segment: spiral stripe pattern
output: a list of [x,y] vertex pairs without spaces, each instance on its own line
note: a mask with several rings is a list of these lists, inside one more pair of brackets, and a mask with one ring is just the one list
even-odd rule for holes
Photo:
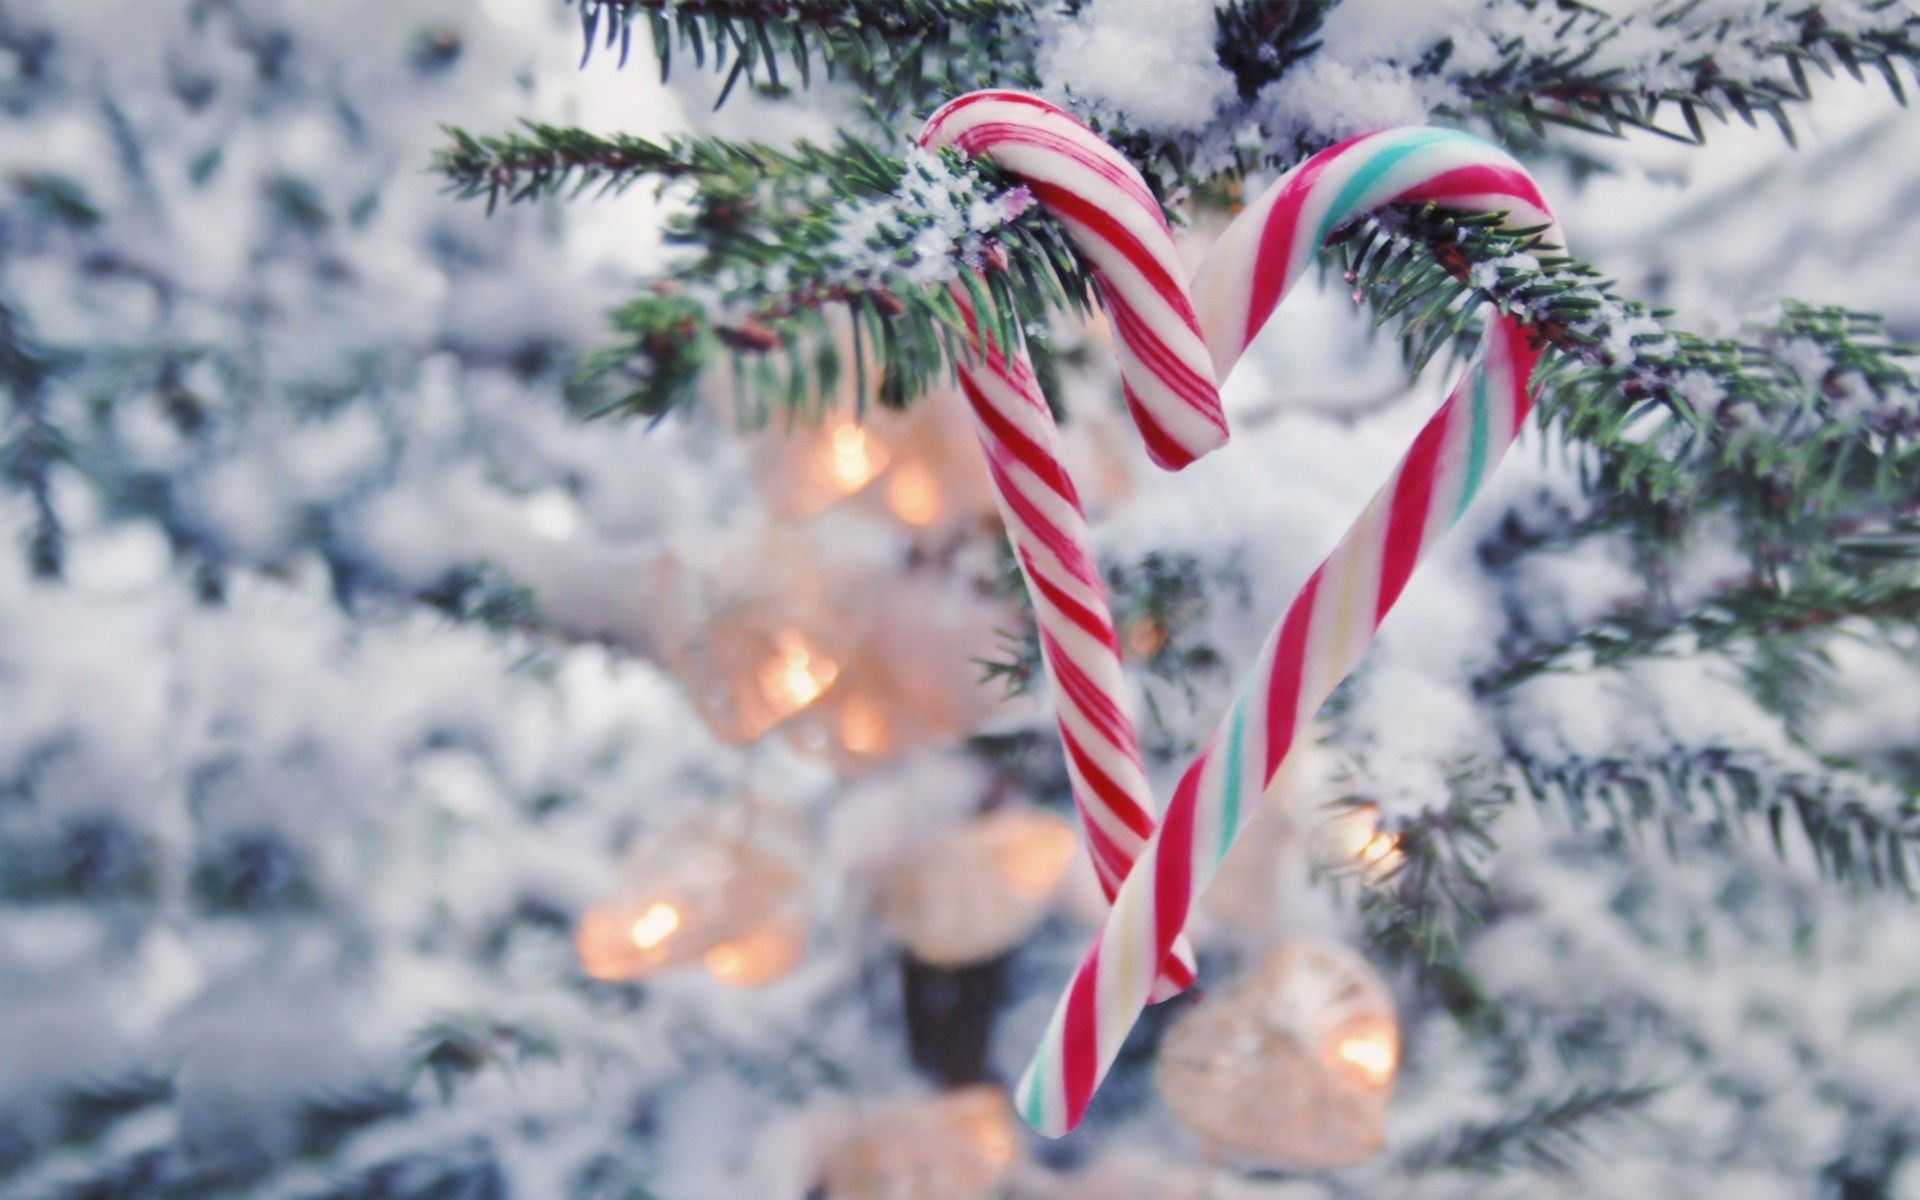
[[[1078,494],[1062,463],[1058,430],[1023,349],[1004,352],[975,318],[967,288],[955,283],[949,292],[968,321],[973,353],[957,370],[992,477],[996,499],[1032,599],[1069,774],[1096,875],[1111,900],[1154,830],[1156,809],[1127,710],[1120,652]],[[982,92],[956,99],[930,118],[919,139],[929,149],[947,145],[990,159],[1020,180],[1065,228],[1093,266],[1097,289],[1114,321],[1124,394],[1150,454],[1160,465],[1176,469],[1223,443],[1227,434],[1210,361],[1180,275],[1177,253],[1160,207],[1132,165],[1078,121],[1032,97],[1012,92]],[[1177,937],[1164,957],[1152,997],[1166,999],[1190,985],[1195,975],[1191,950]]]
[[[1073,1129],[1154,989],[1158,965],[1181,934],[1193,906],[1305,724],[1341,679],[1357,664],[1419,561],[1466,507],[1519,431],[1531,406],[1529,380],[1539,352],[1516,319],[1502,314],[1490,319],[1478,359],[1420,433],[1387,482],[1300,591],[1263,646],[1240,693],[1180,781],[1157,829],[1116,895],[1103,928],[1056,1008],[1036,1056],[1015,1092],[1024,1117],[1041,1132],[1055,1137]],[[1224,376],[1329,235],[1346,222],[1386,204],[1432,202],[1467,210],[1505,212],[1508,227],[1548,226],[1547,240],[1559,241],[1551,213],[1521,166],[1501,151],[1466,135],[1440,130],[1406,128],[1358,138],[1318,154],[1285,176],[1232,223],[1197,274],[1191,291],[1218,377]]]
[[1138,172],[1114,149],[1078,121],[1038,98],[1015,92],[983,90],[951,101],[930,117],[918,140],[927,148],[954,146],[969,156],[986,158],[1019,179],[1065,228],[1092,267],[1098,291],[1114,325],[1123,386],[1129,408],[1154,461],[1168,469],[1179,469],[1225,443],[1228,433],[1210,361],[1164,215]]
[[[1058,429],[1023,351],[1003,355],[973,313],[965,287],[955,285],[950,292],[967,319],[974,344],[973,360],[959,364],[957,373],[987,462],[997,503],[1031,597],[1072,787],[1095,873],[1110,901],[1154,830],[1156,809],[1140,757],[1135,729],[1125,709],[1121,654],[1077,491],[1062,462]],[[1153,998],[1163,1000],[1190,986],[1194,977],[1193,958],[1183,939],[1171,943]]]

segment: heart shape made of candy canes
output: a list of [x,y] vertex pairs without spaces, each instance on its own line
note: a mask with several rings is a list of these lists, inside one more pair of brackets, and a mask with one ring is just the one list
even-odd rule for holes
[[[959,370],[1007,527],[1029,588],[1073,788],[1093,862],[1112,909],[1053,1013],[1034,1061],[1016,1088],[1017,1108],[1044,1135],[1071,1131],[1146,1003],[1171,996],[1193,980],[1193,960],[1182,933],[1191,909],[1307,721],[1362,655],[1420,559],[1463,511],[1524,424],[1537,348],[1511,314],[1489,319],[1479,356],[1330,555],[1307,580],[1263,645],[1233,703],[1181,779],[1158,821],[1125,705],[1119,649],[1077,494],[1062,464],[1057,429],[1022,349],[999,346],[972,313],[967,289],[956,281],[951,293],[974,328],[970,357]],[[919,144],[988,159],[1025,185],[1082,250],[1111,320],[1125,397],[1152,458],[1178,470],[1227,440],[1217,387],[1326,239],[1343,224],[1387,205],[1423,203],[1503,216],[1508,228],[1545,227],[1544,240],[1559,245],[1557,224],[1530,175],[1504,151],[1464,133],[1418,126],[1363,135],[1316,154],[1280,178],[1228,225],[1187,288],[1181,285],[1170,228],[1137,170],[1099,136],[1048,102],[1017,92],[984,91],[957,98],[929,117]]]

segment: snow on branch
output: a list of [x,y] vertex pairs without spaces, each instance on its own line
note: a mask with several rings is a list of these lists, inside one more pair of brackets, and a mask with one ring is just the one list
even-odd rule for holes
[[[908,146],[898,158],[849,138],[830,148],[801,143],[787,150],[701,137],[655,142],[532,125],[524,133],[479,138],[456,130],[435,164],[460,196],[519,201],[570,189],[619,190],[649,178],[682,207],[668,223],[668,241],[689,251],[646,292],[615,314],[625,342],[598,357],[581,402],[588,408],[656,415],[690,399],[707,365],[728,358],[750,406],[778,401],[791,411],[830,397],[849,364],[862,398],[870,364],[877,368],[881,402],[900,406],[929,387],[969,328],[946,285],[961,282],[1003,346],[1024,341],[1025,323],[1060,309],[1086,311],[1090,281],[1059,227],[1042,219],[1027,189],[950,150],[933,153]],[[826,321],[828,308],[844,311],[851,340],[850,365]]]
[[[1813,73],[1832,79],[1842,72],[1861,82],[1873,71],[1903,104],[1906,100],[1899,67],[1920,71],[1920,15],[1897,0],[1830,0],[1802,6],[1769,1],[1738,11],[1696,0],[1669,0],[1619,15],[1583,5],[1549,6],[1518,0],[1534,17],[1532,27],[1493,35],[1497,62],[1451,75],[1470,107],[1513,141],[1526,129],[1539,136],[1550,124],[1617,136],[1630,127],[1697,144],[1706,138],[1703,114],[1719,122],[1771,120],[1791,144],[1796,139],[1790,111],[1813,98]],[[1438,68],[1445,71],[1454,43],[1438,46]],[[1550,36],[1541,36],[1550,15]]]
[[[752,86],[810,86],[816,58],[826,76],[849,75],[890,111],[899,111],[934,86],[963,91],[997,77],[997,65],[1013,61],[1003,50],[1024,40],[1015,34],[1028,18],[1028,4],[1012,0],[717,0],[577,0],[588,57],[597,44],[628,61],[635,27],[644,27],[664,78],[670,77],[676,49],[697,68],[726,73],[717,108],[742,81]],[[791,62],[791,73],[783,78],[781,61]]]
[[1356,224],[1339,246],[1346,276],[1382,323],[1396,323],[1408,366],[1417,370],[1445,347],[1462,353],[1474,344],[1481,301],[1521,317],[1553,351],[1535,374],[1541,420],[1592,456],[1591,491],[1611,497],[1614,520],[1592,523],[1590,531],[1636,524],[1644,535],[1671,534],[1708,510],[1731,510],[1741,522],[1758,571],[1770,566],[1767,547],[1796,543],[1801,532],[1817,531],[1824,551],[1836,561],[1860,538],[1885,540],[1920,504],[1920,390],[1915,349],[1889,342],[1877,317],[1785,302],[1733,338],[1708,338],[1670,327],[1667,313],[1615,296],[1593,268],[1539,242],[1538,231],[1502,231],[1494,218],[1461,217],[1426,208],[1401,210]]

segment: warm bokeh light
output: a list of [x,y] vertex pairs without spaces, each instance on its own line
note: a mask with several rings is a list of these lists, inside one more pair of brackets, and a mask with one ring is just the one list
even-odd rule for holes
[[927,527],[940,519],[946,506],[937,477],[928,466],[915,460],[897,464],[889,474],[886,485],[886,499],[889,508],[899,520],[913,527]]
[[663,659],[715,736],[734,745],[758,740],[819,698],[844,669],[849,628],[863,609],[857,598],[829,595],[821,547],[791,528],[771,526],[756,532],[722,539],[716,544],[674,546],[663,552],[653,568],[657,642]]
[[1225,989],[1211,990],[1168,1031],[1161,1045],[1155,1079],[1170,1110],[1207,1142],[1267,1164],[1305,1172],[1351,1166],[1381,1150],[1400,1050],[1391,994],[1376,970],[1348,946],[1314,940],[1283,942]]
[[759,674],[761,689],[771,711],[768,726],[802,709],[819,697],[838,676],[838,664],[814,651],[800,634],[792,630],[784,630],[776,638],[776,655],[762,666]]
[[702,964],[730,985],[753,986],[787,974],[803,957],[810,925],[799,865],[807,844],[797,817],[785,804],[750,794],[690,819],[645,834],[630,848],[623,883],[606,899],[581,912],[573,939],[582,969],[598,980],[634,980]]
[[582,970],[592,978],[611,982],[642,978],[670,965],[672,936],[685,922],[678,908],[659,902],[643,909],[617,902],[591,907],[581,915],[574,931],[574,945]]
[[877,916],[916,959],[929,965],[952,966],[981,962],[1005,952],[1031,934],[1045,917],[1077,849],[1077,835],[1071,822],[1055,813],[1025,805],[1006,805],[927,840],[891,865],[880,878],[875,899]]
[[837,715],[836,732],[841,746],[850,753],[865,756],[877,756],[891,750],[894,741],[885,714],[877,704],[866,696],[855,695],[846,699]]
[[1350,807],[1329,819],[1325,828],[1336,865],[1353,864],[1370,883],[1390,877],[1404,859],[1397,836],[1380,829],[1380,813],[1377,805],[1365,803]]
[[860,489],[870,482],[885,468],[888,456],[884,448],[857,425],[848,423],[836,426],[828,432],[826,443],[826,463],[828,475],[844,495]]
[[1397,1033],[1389,1022],[1369,1022],[1365,1028],[1345,1030],[1334,1039],[1332,1055],[1336,1069],[1345,1068],[1343,1073],[1373,1087],[1379,1087],[1392,1081],[1397,1067],[1399,1050]]
[[822,1156],[820,1193],[831,1200],[990,1200],[1010,1194],[1007,1189],[1025,1156],[1008,1095],[998,1086],[979,1084],[925,1097],[907,1097],[865,1106],[865,1112],[847,1125]]
[[786,976],[800,963],[805,953],[806,932],[801,917],[787,915],[767,921],[740,937],[713,947],[704,957],[704,965],[717,979],[736,987],[760,986]]
[[618,914],[596,907],[583,913],[575,929],[574,946],[583,971],[592,978],[607,981],[626,979],[633,974],[633,957],[631,940],[621,928],[623,924]]
[[1005,1094],[995,1087],[981,1086],[950,1094],[948,1100],[967,1138],[988,1162],[1003,1165],[1012,1161],[1016,1148],[1016,1135],[1011,1123],[1011,1111]]
[[672,905],[662,902],[656,902],[648,907],[630,926],[629,935],[634,944],[642,950],[650,950],[657,947],[680,927],[682,922],[679,911]]
[[1056,819],[1030,819],[1033,814],[1009,812],[1003,822],[1004,831],[995,840],[996,857],[1007,887],[1019,896],[1036,900],[1049,895],[1059,883],[1071,860],[1077,845],[1077,837],[1070,826]]

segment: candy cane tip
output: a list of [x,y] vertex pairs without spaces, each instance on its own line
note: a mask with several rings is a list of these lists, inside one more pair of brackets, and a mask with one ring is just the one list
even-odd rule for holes
[[1154,465],[1171,473],[1180,472],[1211,453],[1225,446],[1229,440],[1227,431],[1222,429],[1202,437],[1190,437],[1183,441],[1159,438],[1146,438],[1145,445],[1149,459]]
[[1038,1133],[1049,1138],[1059,1138],[1071,1130],[1072,1126],[1063,1122],[1060,1115],[1044,1098],[1044,1088],[1036,1078],[1041,1065],[1037,1059],[1029,1065],[1012,1092],[1013,1105],[1025,1122]]
[[1077,1117],[1070,1121],[1065,1114],[1056,1112],[1049,1109],[1036,1114],[1031,1112],[1023,1113],[1023,1117],[1031,1128],[1040,1135],[1049,1139],[1059,1139],[1073,1132],[1078,1126],[1079,1122]]

